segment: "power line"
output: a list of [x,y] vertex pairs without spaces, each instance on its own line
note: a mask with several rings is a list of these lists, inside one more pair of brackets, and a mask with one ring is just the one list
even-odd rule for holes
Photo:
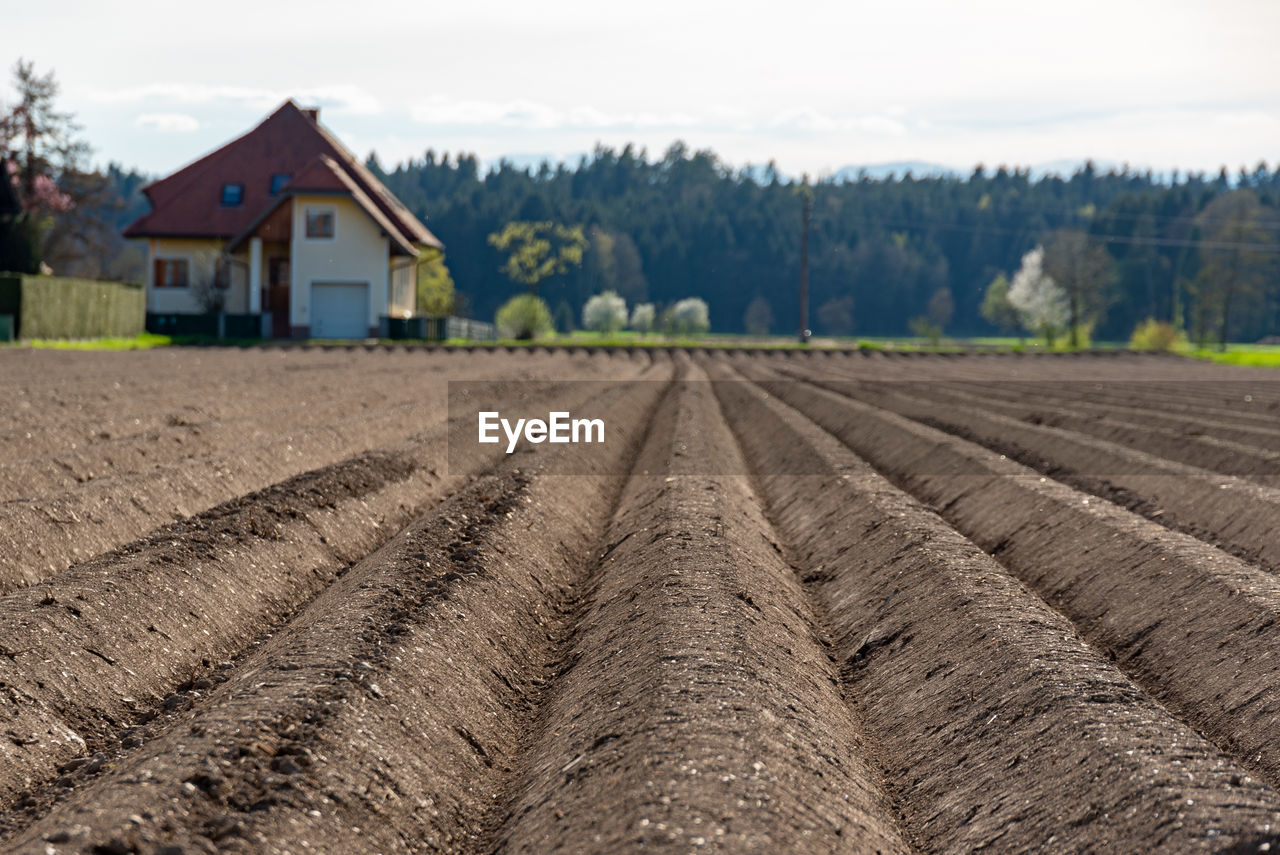
[[[1217,241],[1201,239],[1165,237],[1145,237],[1133,235],[1089,234],[1090,239],[1112,244],[1144,245],[1215,250],[1237,250],[1270,253],[1280,253],[1280,243],[1264,243]],[[905,229],[954,231],[972,233],[986,233],[1022,235],[1041,230],[1028,228],[1018,229],[986,224],[968,225],[920,220],[913,221],[863,217],[863,221],[870,226],[885,226]],[[1064,228],[1064,223],[1055,228]]]
[[[1177,215],[1159,214],[1146,211],[1135,213],[1125,213],[1102,208],[1091,214],[1081,214],[1079,205],[1061,204],[1045,204],[1033,206],[1002,206],[996,202],[992,202],[991,207],[999,209],[1000,216],[1010,216],[1018,214],[1029,216],[1048,214],[1057,214],[1088,222],[1097,219],[1123,220],[1136,221],[1146,216],[1156,223],[1199,225],[1221,224],[1231,222],[1231,218],[1205,217],[1201,214],[1191,215]],[[1280,230],[1280,219],[1256,220],[1252,225],[1269,230]],[[1115,204],[1118,197],[1105,204]],[[943,206],[951,204],[951,200],[947,200]]]

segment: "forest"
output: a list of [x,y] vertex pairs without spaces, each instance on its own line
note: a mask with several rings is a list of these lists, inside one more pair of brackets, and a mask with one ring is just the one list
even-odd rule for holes
[[[1166,320],[1203,337],[1216,337],[1221,287],[1209,279],[1226,273],[1238,282],[1228,331],[1232,340],[1254,340],[1280,331],[1280,299],[1274,263],[1280,226],[1280,172],[1260,163],[1253,172],[1157,176],[1120,169],[1101,173],[1086,161],[1072,176],[1032,179],[1029,170],[975,167],[969,176],[814,181],[809,246],[811,324],[817,334],[906,335],[913,319],[928,314],[935,294],[947,288],[954,308],[945,319],[947,335],[972,336],[999,331],[980,311],[985,291],[996,276],[1013,276],[1024,255],[1059,232],[1081,232],[1105,253],[1107,270],[1094,304],[1096,340],[1124,340],[1144,318]],[[561,317],[564,303],[576,314],[589,296],[611,288],[632,304],[648,300],[664,305],[692,295],[708,301],[713,331],[744,331],[750,304],[764,300],[771,332],[797,330],[803,184],[780,176],[776,167],[733,169],[710,151],[692,151],[677,141],[657,160],[628,145],[620,151],[600,147],[577,164],[520,168],[504,161],[484,171],[477,156],[425,153],[425,157],[385,170],[372,155],[367,164],[446,243],[448,268],[474,316],[486,318],[522,287],[501,273],[502,258],[486,238],[512,220],[582,224],[590,241],[582,266],[542,283],[538,292]]]

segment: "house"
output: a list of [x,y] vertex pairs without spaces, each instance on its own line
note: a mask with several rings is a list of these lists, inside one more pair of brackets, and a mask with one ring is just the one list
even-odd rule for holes
[[392,318],[409,318],[415,311],[416,265],[424,253],[441,251],[444,245],[318,121],[318,110],[301,109],[290,99],[249,132],[142,190],[153,208],[126,228],[125,237],[146,240],[148,256],[146,291],[148,330],[163,332],[199,331],[220,311],[241,335],[307,338],[359,338],[386,334]]

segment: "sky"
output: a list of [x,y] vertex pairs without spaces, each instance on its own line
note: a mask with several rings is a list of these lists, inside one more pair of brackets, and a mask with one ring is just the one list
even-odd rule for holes
[[[165,174],[244,132],[286,98],[321,108],[321,120],[361,157],[375,150],[385,167],[427,151],[473,152],[490,164],[503,156],[573,161],[596,146],[643,145],[653,159],[679,138],[695,149],[709,148],[734,167],[775,161],[784,174],[828,175],[846,166],[918,160],[966,171],[977,165],[1033,165],[1086,159],[1145,168],[1213,171],[1280,162],[1280,66],[1275,47],[1280,11],[1277,0],[952,0],[738,1],[662,0],[616,5],[593,0],[377,3],[222,0],[215,4],[49,0],[6,8],[0,60],[10,69],[20,56],[57,75],[61,108],[75,114],[99,164],[111,161],[152,174]],[[8,86],[0,88],[0,104],[13,98]]]

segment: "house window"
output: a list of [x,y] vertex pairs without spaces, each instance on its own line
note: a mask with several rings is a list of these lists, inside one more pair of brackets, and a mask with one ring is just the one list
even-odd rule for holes
[[189,286],[189,262],[185,259],[156,259],[154,265],[154,288],[184,288]]
[[242,184],[227,183],[223,185],[221,199],[221,206],[234,207],[241,205],[243,200],[243,192],[244,188]]
[[278,173],[271,176],[270,189],[270,194],[275,195],[288,183],[292,176],[287,173]]
[[307,209],[306,214],[306,237],[312,239],[330,239],[334,237],[335,229],[335,216],[332,210]]

